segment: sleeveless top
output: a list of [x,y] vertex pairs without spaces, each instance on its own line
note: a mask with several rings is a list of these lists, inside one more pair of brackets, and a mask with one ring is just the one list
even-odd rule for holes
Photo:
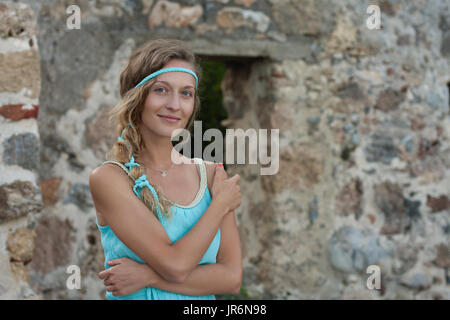
[[[206,210],[211,202],[211,196],[207,184],[207,178],[205,164],[203,160],[199,158],[194,158],[195,163],[200,176],[200,187],[195,198],[190,204],[185,206],[176,204],[171,206],[171,212],[172,216],[170,220],[158,214],[160,218],[159,221],[165,229],[170,239],[173,243],[183,237],[195,224]],[[117,258],[126,257],[141,263],[146,263],[123,243],[114,233],[109,225],[103,226],[99,225],[97,217],[96,222],[101,234],[101,241],[104,251],[105,261],[104,265],[106,270],[111,267],[106,262]],[[162,290],[158,288],[149,287],[145,287],[129,295],[114,297],[110,291],[106,291],[106,299],[111,300],[215,300],[215,295],[194,296],[186,295]],[[200,261],[198,265],[216,263],[216,258],[220,243],[220,228],[216,234],[209,247]],[[129,175],[128,169],[123,164],[113,161],[106,161],[103,163],[113,163],[119,165]],[[130,174],[129,176],[134,179]],[[149,210],[149,214],[152,214]]]

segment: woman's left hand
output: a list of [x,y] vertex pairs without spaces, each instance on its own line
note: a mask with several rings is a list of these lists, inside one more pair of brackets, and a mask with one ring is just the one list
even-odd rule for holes
[[108,265],[112,267],[97,274],[100,279],[104,279],[104,285],[106,286],[106,290],[112,292],[113,296],[123,296],[128,295],[137,291],[156,282],[158,275],[146,264],[140,263],[128,258],[124,257],[108,261]]

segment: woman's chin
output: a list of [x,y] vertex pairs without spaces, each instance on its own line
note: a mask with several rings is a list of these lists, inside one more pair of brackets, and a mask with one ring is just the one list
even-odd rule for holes
[[153,131],[155,135],[162,137],[172,138],[172,136],[174,136],[178,135],[185,129],[184,126],[176,125],[163,125],[159,124],[158,126],[152,127],[155,129],[151,131]]
[[178,128],[176,128],[174,129],[163,130],[160,135],[160,136],[164,137],[168,137],[166,138],[171,139],[173,137],[175,138],[177,132],[178,134],[179,130],[175,130]]

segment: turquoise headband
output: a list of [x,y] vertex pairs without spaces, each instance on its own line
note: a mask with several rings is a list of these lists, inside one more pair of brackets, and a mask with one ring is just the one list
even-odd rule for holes
[[175,67],[171,67],[169,68],[161,69],[153,73],[146,77],[134,87],[136,88],[140,86],[144,83],[152,78],[157,76],[160,74],[167,72],[181,71],[184,72],[191,74],[195,78],[196,82],[196,90],[198,86],[198,80],[197,76],[194,72],[190,70],[185,68]]

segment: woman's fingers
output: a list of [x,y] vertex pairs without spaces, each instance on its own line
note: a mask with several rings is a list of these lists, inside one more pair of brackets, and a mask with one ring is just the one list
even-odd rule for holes
[[[106,279],[109,275],[109,273],[111,269],[107,269],[107,270],[102,271],[98,273],[98,277],[101,279]],[[119,258],[120,259],[115,259],[106,262],[107,264],[108,265],[112,267],[116,265],[121,264],[123,261]]]
[[107,271],[109,270],[106,270],[102,271],[98,273],[98,277],[101,279],[103,279],[107,278],[109,272]]
[[111,280],[108,278],[107,277],[104,281],[104,285],[106,286],[111,285],[113,284]]
[[111,292],[116,291],[116,290],[115,286],[110,285],[112,286],[108,286],[107,285],[106,290]]
[[113,266],[121,263],[121,260],[119,259],[114,259],[110,261],[107,261],[107,263],[109,266]]

